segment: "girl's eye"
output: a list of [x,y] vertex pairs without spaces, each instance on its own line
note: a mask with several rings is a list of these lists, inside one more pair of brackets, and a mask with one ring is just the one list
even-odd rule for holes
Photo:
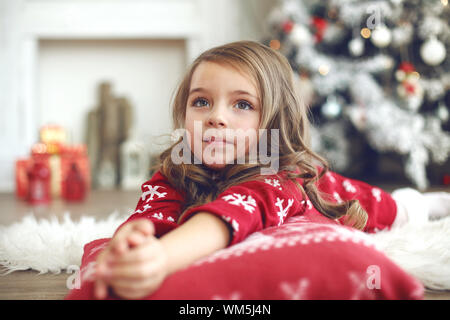
[[253,109],[252,105],[247,102],[248,101],[239,101],[236,105],[238,109],[245,110],[249,110]]
[[206,99],[202,98],[198,98],[193,101],[192,105],[196,107],[204,107],[208,105],[208,101]]

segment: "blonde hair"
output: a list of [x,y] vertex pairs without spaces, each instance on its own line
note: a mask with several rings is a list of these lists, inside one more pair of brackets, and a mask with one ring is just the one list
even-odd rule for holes
[[[254,80],[260,95],[261,107],[260,128],[269,129],[279,129],[279,170],[287,172],[286,178],[292,180],[300,190],[303,195],[307,195],[316,209],[324,215],[332,219],[336,219],[345,216],[345,223],[362,230],[367,221],[367,214],[362,208],[357,200],[353,200],[338,204],[326,199],[327,195],[320,194],[315,183],[329,170],[328,162],[310,149],[308,128],[310,124],[307,115],[307,108],[296,94],[293,83],[293,72],[286,58],[276,51],[264,45],[251,41],[239,41],[212,48],[204,52],[192,63],[177,89],[172,105],[173,124],[175,129],[184,128],[187,102],[192,76],[198,65],[203,62],[212,62],[227,65],[247,74]],[[173,186],[186,195],[186,201],[183,212],[192,207],[212,201],[222,192],[231,186],[244,182],[261,178],[260,174],[261,164],[235,164],[227,165],[220,172],[220,181],[212,179],[212,170],[201,164],[192,164],[186,163],[174,164],[171,159],[172,150],[182,139],[160,154],[160,162],[157,167]],[[303,186],[297,182],[296,178],[301,178],[304,182]],[[324,169],[318,170],[317,163]],[[267,140],[269,144],[271,140],[269,136]]]

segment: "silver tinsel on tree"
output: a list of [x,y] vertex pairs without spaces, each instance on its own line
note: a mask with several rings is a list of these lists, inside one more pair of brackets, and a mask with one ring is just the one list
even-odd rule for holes
[[[303,82],[298,85],[299,91],[322,119],[312,132],[314,149],[327,156],[337,169],[344,171],[351,161],[348,155],[350,147],[345,141],[345,127],[351,125],[377,153],[393,152],[402,156],[405,160],[404,166],[405,174],[420,190],[429,186],[426,169],[431,162],[444,163],[450,154],[449,90],[450,82],[449,62],[446,58],[450,43],[450,30],[449,25],[450,9],[447,1],[406,0],[374,1],[342,0],[317,1],[313,0],[281,0],[268,18],[271,33],[269,45],[279,50],[286,55]],[[314,92],[304,91],[307,81]]]

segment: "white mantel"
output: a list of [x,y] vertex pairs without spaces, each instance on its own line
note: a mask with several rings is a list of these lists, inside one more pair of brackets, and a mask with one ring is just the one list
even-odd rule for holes
[[149,39],[156,40],[182,40],[185,44],[185,60],[188,64],[202,51],[212,46],[244,38],[255,40],[260,39],[261,23],[258,14],[272,6],[272,1],[266,0],[259,2],[255,8],[255,1],[247,0],[87,0],[0,0],[0,191],[14,191],[14,162],[19,157],[27,157],[32,144],[38,141],[39,115],[37,93],[39,46],[40,40],[86,40],[90,39],[103,40]]

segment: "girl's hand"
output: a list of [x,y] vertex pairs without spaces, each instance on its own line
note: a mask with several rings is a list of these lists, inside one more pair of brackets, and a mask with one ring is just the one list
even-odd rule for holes
[[111,270],[107,281],[116,294],[122,298],[129,299],[138,299],[143,298],[157,290],[167,275],[167,262],[168,260],[166,252],[160,241],[160,240],[150,235],[142,244],[119,255],[113,261],[110,268]]
[[[117,294],[124,298],[136,298],[140,295],[144,296],[144,290],[148,294],[152,292],[151,287],[157,282],[161,283],[165,276],[163,278],[163,272],[156,272],[160,275],[155,277],[149,268],[157,269],[161,264],[165,264],[164,259],[164,251],[160,247],[159,240],[153,237],[154,229],[153,224],[146,219],[140,219],[128,223],[121,228],[113,237],[106,248],[101,252],[97,258],[97,279],[94,286],[94,294],[97,299],[104,299],[107,295],[108,285],[115,289]],[[147,275],[151,278],[141,279]],[[129,283],[124,285],[124,282]]]
[[123,226],[116,234],[105,249],[98,255],[97,278],[95,285],[95,297],[102,299],[107,296],[107,289],[109,285],[121,298],[135,299],[142,298],[157,290],[166,276],[188,266],[199,259],[226,247],[230,239],[230,232],[226,223],[221,219],[207,212],[199,212],[177,228],[167,233],[160,239],[154,238],[154,228],[150,221],[143,219],[132,221]]

